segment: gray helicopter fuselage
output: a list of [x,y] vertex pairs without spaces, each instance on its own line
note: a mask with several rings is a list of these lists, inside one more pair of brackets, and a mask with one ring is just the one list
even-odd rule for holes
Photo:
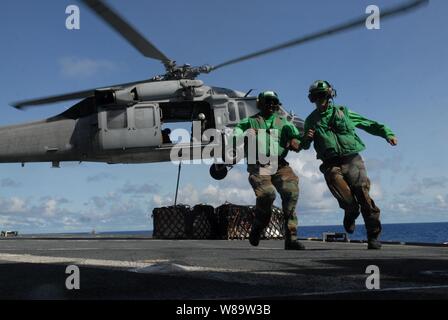
[[[95,97],[89,97],[59,115],[40,121],[4,127],[0,127],[0,162],[6,163],[49,162],[58,163],[64,161],[83,161],[117,163],[145,163],[169,161],[171,150],[175,144],[163,140],[162,127],[167,123],[171,125],[176,122],[191,122],[198,119],[199,114],[203,113],[206,117],[205,129],[214,129],[219,132],[224,132],[233,127],[241,120],[258,112],[255,97],[245,97],[243,93],[229,89],[205,86],[201,80],[174,80],[149,82],[119,89],[104,89],[95,93]],[[181,143],[189,147],[202,148],[212,142],[207,140],[193,146],[189,141]]]

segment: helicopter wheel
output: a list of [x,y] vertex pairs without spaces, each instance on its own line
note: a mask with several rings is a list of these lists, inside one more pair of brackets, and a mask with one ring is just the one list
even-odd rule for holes
[[224,164],[212,164],[209,171],[211,176],[216,180],[220,180],[224,179],[227,175],[228,171],[227,166]]

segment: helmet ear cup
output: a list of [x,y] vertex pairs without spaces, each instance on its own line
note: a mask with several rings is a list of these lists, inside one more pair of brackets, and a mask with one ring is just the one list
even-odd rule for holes
[[309,100],[311,103],[315,103],[316,101],[316,100],[315,96],[310,93],[308,96]]
[[329,94],[331,99],[335,98],[337,96],[337,92],[336,91],[333,87],[328,81],[324,81],[327,85],[329,89],[327,90],[329,90]]

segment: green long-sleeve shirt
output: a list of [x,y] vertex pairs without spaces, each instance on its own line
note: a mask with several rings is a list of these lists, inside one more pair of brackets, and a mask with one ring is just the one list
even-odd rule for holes
[[[387,139],[395,135],[392,130],[385,125],[366,118],[342,106],[330,105],[326,111],[322,112],[315,110],[306,118],[304,128],[305,135],[309,129],[314,129],[314,147],[317,153],[317,158],[323,160],[357,153],[365,149],[365,145],[355,132],[355,128],[359,128],[373,135],[379,136]],[[309,139],[302,139],[301,149],[309,149],[312,141]]]
[[[300,140],[301,138],[298,129],[289,121],[284,117],[276,113],[275,112],[272,116],[266,119],[259,114],[243,119],[234,129],[233,137],[237,139],[243,137],[245,132],[250,128],[262,131],[257,136],[257,144],[262,148],[258,150],[265,155],[273,156],[277,155],[282,158],[286,157],[288,150],[286,147],[289,141],[294,138]],[[276,130],[278,134],[274,134],[268,131]],[[270,145],[273,145],[274,150],[270,150]],[[261,134],[263,132],[268,134]]]

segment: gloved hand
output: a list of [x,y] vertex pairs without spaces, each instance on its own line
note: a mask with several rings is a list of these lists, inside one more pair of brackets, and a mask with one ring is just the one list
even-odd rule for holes
[[300,143],[298,139],[292,138],[287,144],[286,148],[293,151],[298,152],[300,147]]

